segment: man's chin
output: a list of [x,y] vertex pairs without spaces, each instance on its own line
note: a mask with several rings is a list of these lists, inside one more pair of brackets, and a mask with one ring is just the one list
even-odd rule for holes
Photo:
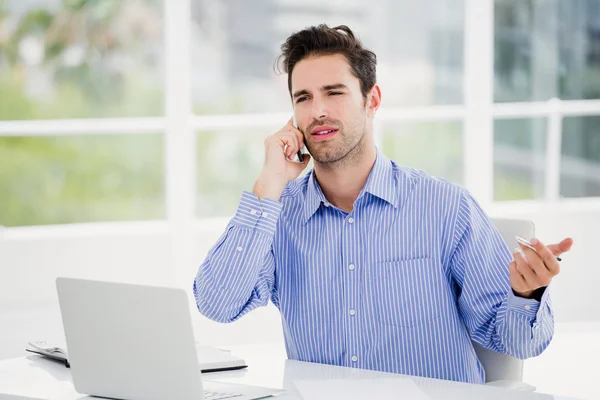
[[343,159],[347,156],[347,153],[343,153],[341,152],[339,153],[327,153],[315,154],[311,153],[311,155],[316,163],[323,164],[330,164],[338,162]]

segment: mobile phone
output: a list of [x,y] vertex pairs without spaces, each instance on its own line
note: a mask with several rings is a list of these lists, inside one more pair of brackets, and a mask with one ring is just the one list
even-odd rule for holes
[[[526,239],[522,237],[518,236],[515,236],[516,241],[527,247],[535,251],[535,249],[531,243]],[[557,257],[555,258],[559,261],[561,261],[561,257]]]
[[[304,159],[303,155],[304,153],[302,149],[299,149],[296,154],[291,158],[287,158],[288,161],[293,162],[300,163],[302,164]],[[293,116],[293,124],[298,130],[298,125],[296,121],[295,116]]]

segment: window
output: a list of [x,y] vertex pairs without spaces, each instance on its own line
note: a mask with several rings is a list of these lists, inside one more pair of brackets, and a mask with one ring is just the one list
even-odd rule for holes
[[564,119],[563,124],[560,178],[560,194],[564,197],[587,197],[591,196],[600,197],[600,116],[589,116],[587,117],[572,117]]
[[254,128],[250,131],[233,129],[216,131],[201,131],[196,136],[197,144],[196,148],[197,188],[196,214],[200,218],[232,215],[235,211],[239,202],[243,190],[251,191],[264,163],[264,140],[266,136],[277,131],[280,127],[267,127],[263,128]]
[[106,1],[74,0],[65,1],[19,0],[0,1],[0,109],[0,120],[17,120],[94,117],[134,117],[159,115],[163,113],[163,89],[162,80],[163,41],[162,2],[157,0]]
[[533,101],[546,100],[555,97],[566,100],[600,99],[600,3],[596,0],[549,0],[545,1],[523,0],[495,0],[495,100],[499,102]]
[[430,174],[441,177],[459,184],[463,182],[463,159],[462,124],[458,122],[443,122],[389,123],[385,124],[383,131],[382,148],[386,155],[401,165],[424,170]]
[[[0,2],[0,224],[6,227],[103,221],[127,221],[165,218],[165,210],[163,124],[159,121],[109,119],[116,117],[150,117],[163,115],[164,90],[163,77],[164,44],[163,37],[163,4],[160,0],[104,1],[78,0],[6,0]],[[99,124],[111,125],[104,133],[98,130]]]
[[597,129],[600,116],[600,49],[600,3],[596,0],[551,0],[545,1],[495,0],[495,29],[494,98],[497,103],[516,102],[539,102],[508,107],[517,115],[524,117],[531,108],[531,118],[496,120],[494,140],[494,200],[521,200],[525,199],[554,200],[561,198],[599,196],[600,190],[596,177],[600,154],[599,135]]
[[286,75],[274,74],[275,61],[280,53],[280,46],[291,33],[310,25],[326,23],[330,26],[346,24],[359,36],[365,45],[375,51],[378,57],[378,80],[384,89],[383,106],[453,104],[462,103],[463,65],[463,22],[464,6],[461,0],[393,1],[378,0],[367,2],[362,1],[326,2],[314,0],[301,2],[288,0],[251,2],[243,0],[233,0],[225,2],[196,0],[192,2],[193,87],[194,111],[198,114],[272,112],[290,112],[292,108],[288,92]]
[[162,134],[138,134],[134,135],[83,135],[40,137],[0,137],[0,190],[1,195],[0,223],[8,227],[13,226],[59,224],[78,222],[164,219],[164,203]]
[[543,199],[545,194],[546,146],[546,135],[547,127],[546,120],[542,118],[534,119],[518,119],[496,120],[494,126],[494,200],[498,201],[513,200],[526,200]]
[[467,186],[485,206],[494,201],[547,201],[600,196],[600,136],[596,127],[600,125],[600,2],[596,0],[483,0],[365,1],[222,0],[133,0],[0,0],[0,226],[22,226],[100,221],[133,221],[165,218],[181,227],[194,218],[229,217],[235,210],[242,190],[250,190],[263,166],[264,138],[280,128],[292,111],[286,75],[274,73],[281,44],[291,32],[320,23],[348,25],[378,57],[378,82],[382,89],[382,106],[375,123],[375,136],[380,149],[399,164],[424,170],[430,174]]

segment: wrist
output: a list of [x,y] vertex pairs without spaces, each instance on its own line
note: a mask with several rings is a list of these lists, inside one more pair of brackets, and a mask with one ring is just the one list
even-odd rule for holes
[[528,299],[533,298],[534,290],[526,291],[522,292],[512,289],[515,296]]
[[257,180],[255,184],[253,189],[253,193],[257,195],[259,199],[268,198],[277,201],[279,201],[282,193],[287,183],[286,181],[276,176],[270,176],[265,174],[261,174]]

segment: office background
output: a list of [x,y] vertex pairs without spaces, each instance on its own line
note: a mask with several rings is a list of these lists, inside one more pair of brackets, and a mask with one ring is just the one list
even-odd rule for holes
[[[291,32],[316,23],[348,24],[378,56],[378,79],[384,102],[374,124],[379,147],[396,162],[421,169],[468,187],[491,216],[527,218],[535,222],[539,238],[548,243],[570,236],[576,240],[573,251],[564,257],[562,273],[551,286],[557,322],[572,330],[586,322],[600,322],[600,298],[596,240],[600,218],[600,0],[343,0],[335,1],[247,0],[0,0],[0,342],[0,358],[20,356],[26,340],[59,340],[62,334],[53,279],[60,275],[190,287],[197,267],[235,210],[242,190],[250,190],[263,162],[263,139],[288,121],[291,111],[285,76],[273,72],[280,45]],[[234,326],[221,326],[194,314],[194,324],[207,343],[271,342],[281,346],[281,330],[276,310],[272,306],[253,312]],[[534,385],[557,393],[589,395],[593,387],[580,388],[536,376]]]

